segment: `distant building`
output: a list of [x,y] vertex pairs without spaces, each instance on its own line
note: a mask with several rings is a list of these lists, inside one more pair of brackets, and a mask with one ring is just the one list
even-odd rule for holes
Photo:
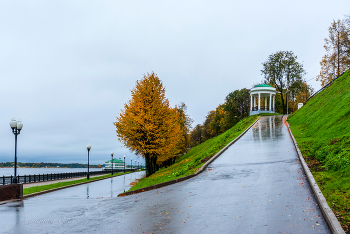
[[250,92],[251,101],[250,102],[250,115],[254,115],[262,113],[275,113],[275,102],[276,88],[266,84],[260,84],[253,87]]
[[124,160],[123,162],[120,158],[118,159],[113,159],[113,163],[112,164],[112,160],[106,161],[104,163],[104,170],[111,170],[113,165],[113,171],[114,169],[119,170],[124,169],[124,165],[126,169],[126,164],[124,164]]

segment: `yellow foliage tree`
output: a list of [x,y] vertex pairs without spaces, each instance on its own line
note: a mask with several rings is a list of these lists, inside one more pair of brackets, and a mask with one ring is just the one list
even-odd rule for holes
[[295,96],[291,95],[291,100],[290,98],[289,105],[292,113],[293,112],[297,110],[298,110],[298,103],[302,103],[305,104],[307,100],[312,94],[314,91],[312,87],[305,82],[303,82],[300,89],[298,91]]
[[151,74],[146,74],[142,79],[137,81],[135,87],[131,92],[131,98],[124,106],[124,108],[116,119],[115,125],[118,138],[127,148],[144,158],[146,163],[146,175],[149,176],[159,169],[159,164],[169,159],[178,155],[180,149],[178,149],[182,134],[181,128],[179,124],[179,115],[176,108],[171,108],[168,100],[165,96],[165,89],[161,81],[156,74],[152,72]]

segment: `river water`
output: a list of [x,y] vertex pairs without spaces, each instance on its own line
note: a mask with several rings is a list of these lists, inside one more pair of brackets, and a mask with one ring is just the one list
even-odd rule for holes
[[[44,174],[59,173],[78,172],[82,172],[87,171],[87,168],[17,168],[17,174],[21,176],[24,175]],[[0,168],[0,176],[10,176],[14,174],[14,168]],[[88,170],[93,171],[100,171],[103,169],[101,168],[91,168]]]

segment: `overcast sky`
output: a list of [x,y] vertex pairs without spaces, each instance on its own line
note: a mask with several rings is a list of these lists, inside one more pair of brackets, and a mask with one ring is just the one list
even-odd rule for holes
[[[155,71],[166,86],[166,95],[173,106],[183,101],[188,107],[188,113],[195,121],[193,126],[204,121],[206,114],[224,101],[225,96],[236,89],[249,88],[262,80],[262,64],[270,54],[283,50],[292,50],[307,71],[306,80],[314,78],[320,71],[319,63],[324,53],[324,39],[328,34],[327,30],[333,19],[342,19],[350,13],[350,0],[324,1],[317,0],[269,1],[208,1],[202,0],[152,1],[61,1],[0,1],[0,162],[14,161],[14,137],[8,124],[12,117],[22,120],[24,127],[18,138],[18,162],[69,162],[87,163],[86,144],[91,143],[91,162],[97,164],[110,159],[110,152],[114,151],[116,159],[126,154],[127,163],[131,158],[142,161],[126,149],[117,139],[113,122],[129,98],[136,81],[145,73]],[[321,86],[315,79],[308,82],[317,90]]]

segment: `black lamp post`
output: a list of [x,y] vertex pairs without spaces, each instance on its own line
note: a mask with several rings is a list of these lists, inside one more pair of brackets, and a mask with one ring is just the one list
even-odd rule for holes
[[111,151],[112,162],[111,160],[112,165],[112,169],[111,173],[113,176],[113,157],[114,153],[112,152]]
[[124,175],[125,173],[125,155],[123,156],[124,158]]
[[21,130],[23,126],[22,121],[21,123],[20,118],[17,122],[13,117],[10,122],[10,126],[12,129],[12,131],[15,136],[15,155],[14,164],[15,162],[14,168],[14,172],[13,183],[18,183],[17,176],[17,135],[19,135]]
[[89,154],[91,147],[91,145],[89,144],[85,147],[87,147],[88,153],[88,167],[87,178],[89,181],[90,176],[89,175]]
[[138,160],[138,169],[140,169],[139,164],[140,162]]
[[132,169],[132,157],[131,159],[131,171]]

